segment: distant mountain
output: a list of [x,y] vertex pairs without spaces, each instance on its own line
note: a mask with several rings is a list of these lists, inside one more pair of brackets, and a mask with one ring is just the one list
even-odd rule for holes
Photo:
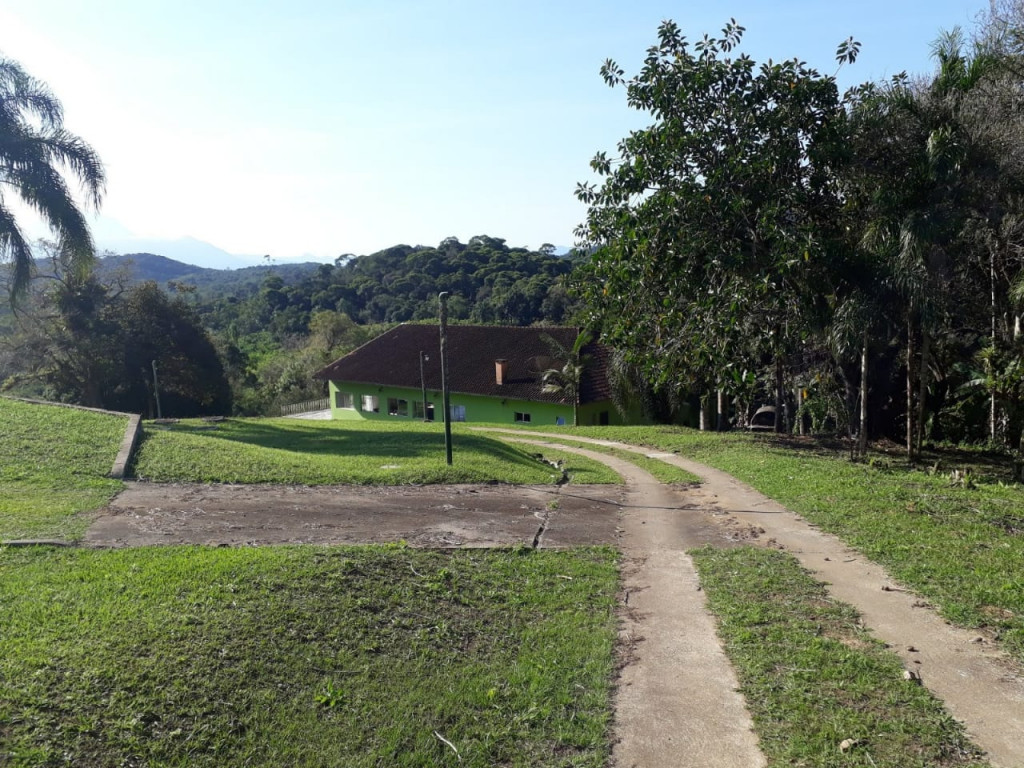
[[142,253],[161,254],[173,260],[202,268],[219,269],[236,269],[254,266],[261,262],[261,256],[240,256],[229,253],[209,243],[190,237],[185,237],[173,240],[166,240],[131,237],[97,237],[98,252],[109,251],[115,254],[133,254]]
[[109,278],[118,274],[125,275],[130,282],[141,282],[152,280],[164,288],[169,280],[196,286],[203,293],[225,294],[259,285],[268,274],[278,275],[286,284],[295,283],[317,270],[322,264],[314,262],[304,262],[296,264],[275,264],[228,269],[218,269],[204,268],[152,253],[132,253],[120,255],[110,255],[100,259],[99,270],[102,277]]
[[99,271],[102,277],[107,278],[118,273],[125,274],[133,282],[142,282],[151,280],[161,284],[171,280],[183,280],[187,283],[190,276],[213,277],[212,273],[218,273],[226,270],[204,268],[153,253],[142,252],[119,255],[109,255],[99,259]]

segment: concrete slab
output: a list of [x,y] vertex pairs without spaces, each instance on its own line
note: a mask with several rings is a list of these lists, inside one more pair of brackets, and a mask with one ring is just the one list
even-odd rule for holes
[[334,487],[162,484],[132,482],[97,516],[81,543],[95,548],[181,544],[226,545],[230,546],[293,543],[336,544],[405,541],[413,547],[487,547],[532,546],[543,526],[544,530],[539,546],[551,548],[616,543],[622,489],[614,486],[527,486],[475,485],[411,487],[346,486]]

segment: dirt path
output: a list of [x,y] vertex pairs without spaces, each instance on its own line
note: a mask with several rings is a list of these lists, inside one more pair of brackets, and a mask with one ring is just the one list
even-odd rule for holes
[[[628,462],[598,452],[559,444],[557,448],[605,463],[625,478],[626,497],[622,521],[623,583],[626,609],[621,641],[630,654],[620,674],[615,703],[615,740],[612,757],[617,768],[646,768],[654,766],[691,766],[705,768],[757,768],[765,765],[743,697],[738,692],[738,680],[721,646],[692,562],[685,550],[707,543],[730,544],[730,531],[709,515],[679,513],[685,505],[684,495]],[[540,446],[551,446],[557,443],[516,439]]]
[[[846,547],[838,538],[818,530],[793,513],[728,474],[669,453],[658,453],[624,444],[573,437],[575,441],[611,446],[658,458],[702,477],[703,485],[687,492],[687,500],[702,508],[722,510],[739,523],[764,530],[763,539],[771,539],[797,557],[803,565],[825,583],[833,596],[856,607],[875,634],[903,659],[907,669],[918,672],[924,684],[945,703],[951,714],[964,723],[971,739],[986,752],[991,763],[1002,768],[1024,767],[1024,676],[1011,659],[975,632],[951,626],[917,595],[896,585],[883,568]],[[555,443],[558,436],[531,433]],[[507,431],[522,438],[522,430]]]

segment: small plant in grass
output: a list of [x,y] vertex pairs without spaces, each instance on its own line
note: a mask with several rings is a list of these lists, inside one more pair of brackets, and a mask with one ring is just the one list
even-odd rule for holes
[[315,700],[318,705],[325,708],[335,708],[343,701],[344,691],[332,681],[327,681],[321,691],[315,696]]

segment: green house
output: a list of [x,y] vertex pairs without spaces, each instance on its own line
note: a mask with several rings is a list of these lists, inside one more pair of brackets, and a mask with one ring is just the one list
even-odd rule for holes
[[[583,366],[578,387],[566,387],[560,392],[543,392],[543,371],[561,368],[580,331],[567,327],[459,326],[448,327],[447,357],[452,421],[534,424],[620,424],[624,422],[612,404],[607,373],[610,350],[601,344],[588,344],[582,351]],[[440,339],[437,325],[401,324],[317,372],[316,377],[328,380],[333,419],[387,419],[443,420]]]

